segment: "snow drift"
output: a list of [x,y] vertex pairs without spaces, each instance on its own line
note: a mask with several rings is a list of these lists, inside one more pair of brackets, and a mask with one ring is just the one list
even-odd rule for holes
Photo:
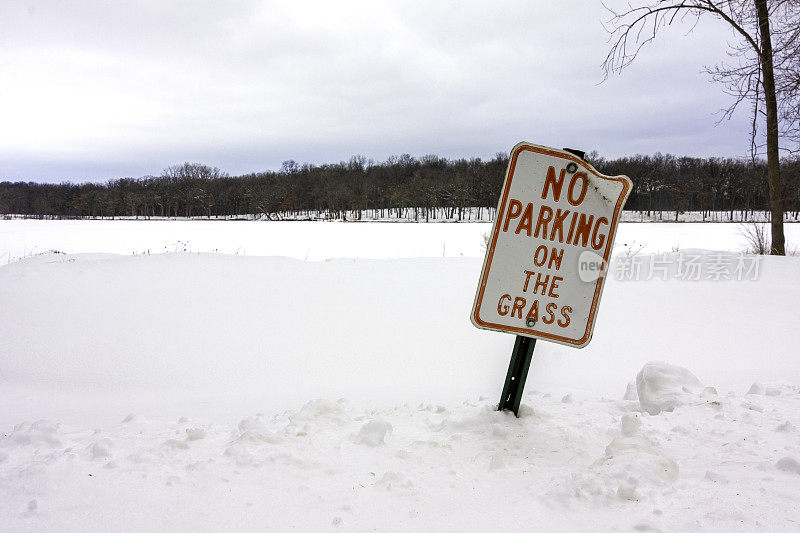
[[13,530],[106,530],[110,527],[181,530],[286,529],[418,530],[422,529],[505,530],[740,530],[789,528],[800,520],[797,507],[800,410],[800,365],[795,307],[800,295],[800,266],[794,258],[766,258],[756,282],[608,281],[592,345],[581,351],[539,342],[519,419],[495,409],[514,337],[475,330],[467,320],[480,265],[479,259],[337,260],[315,263],[287,259],[195,254],[127,256],[57,254],[35,257],[0,268],[0,517]]

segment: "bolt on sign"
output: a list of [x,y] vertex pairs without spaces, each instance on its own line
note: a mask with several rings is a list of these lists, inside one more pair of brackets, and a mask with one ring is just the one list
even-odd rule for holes
[[470,320],[476,327],[541,339],[581,348],[590,342],[604,283],[606,271],[622,209],[633,185],[627,176],[608,176],[601,174],[585,161],[567,151],[521,142],[512,150]]

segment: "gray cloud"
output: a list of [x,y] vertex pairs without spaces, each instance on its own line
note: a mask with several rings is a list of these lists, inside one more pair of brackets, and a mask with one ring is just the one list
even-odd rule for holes
[[699,70],[725,58],[726,28],[705,21],[687,36],[688,27],[670,28],[654,42],[624,74],[599,84],[608,39],[599,21],[606,15],[599,1],[534,2],[291,1],[269,2],[75,2],[5,2],[0,5],[0,117],[0,180],[90,180],[158,173],[167,165],[189,160],[216,165],[232,174],[275,168],[285,159],[312,162],[337,161],[359,153],[378,160],[398,153],[434,153],[450,157],[490,157],[522,140],[597,150],[608,156],[660,151],[692,155],[741,156],[748,152],[746,112],[716,128],[713,113],[730,102]]

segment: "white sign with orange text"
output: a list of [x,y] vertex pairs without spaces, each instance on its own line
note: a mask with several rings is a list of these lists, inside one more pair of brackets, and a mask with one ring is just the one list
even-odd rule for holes
[[522,142],[514,147],[511,154],[471,316],[472,322],[477,327],[547,340],[579,348],[586,346],[591,338],[618,222],[624,204],[632,188],[632,181],[626,176],[604,176],[580,158],[566,151]]

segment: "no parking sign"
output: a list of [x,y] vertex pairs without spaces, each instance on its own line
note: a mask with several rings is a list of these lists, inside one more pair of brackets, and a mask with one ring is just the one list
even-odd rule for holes
[[627,176],[608,176],[601,174],[584,160],[570,152],[523,142],[515,146],[512,151],[470,319],[476,327],[546,340],[580,348],[590,342],[604,283],[607,266],[623,206],[632,188],[632,181]]

